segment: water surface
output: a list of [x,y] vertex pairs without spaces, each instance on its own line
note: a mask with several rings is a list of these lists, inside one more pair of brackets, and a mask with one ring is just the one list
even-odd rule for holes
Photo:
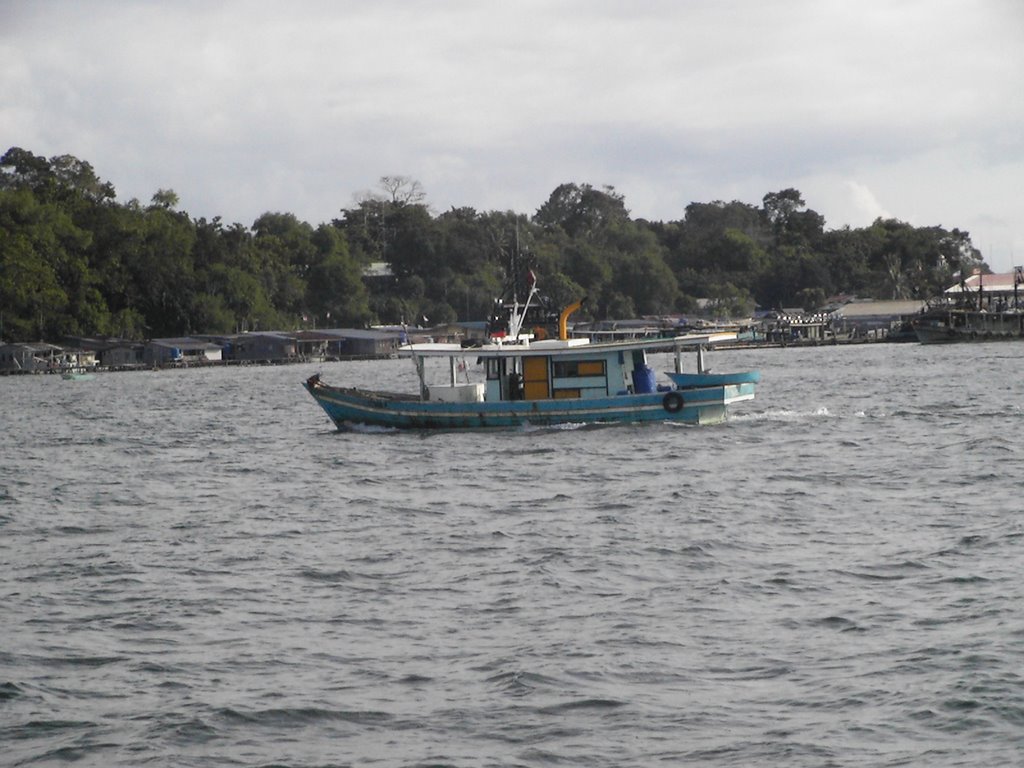
[[0,378],[0,738],[5,764],[104,766],[751,766],[986,766],[1019,764],[1024,753],[1021,489],[1024,346],[1006,343],[947,347],[896,345],[715,352],[715,370],[762,369],[757,400],[735,407],[727,424],[711,427],[656,425],[460,433],[336,432],[299,382],[319,369],[328,382],[405,389],[415,386],[406,361],[105,374],[85,383],[44,376]]

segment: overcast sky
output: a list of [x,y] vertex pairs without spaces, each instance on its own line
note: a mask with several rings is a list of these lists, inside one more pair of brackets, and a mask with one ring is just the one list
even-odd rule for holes
[[868,226],[877,216],[967,230],[997,272],[1024,261],[1024,3],[1019,0],[487,0],[268,2],[253,0],[0,0],[0,153],[13,145],[47,157],[68,153],[91,163],[101,178],[114,184],[121,203],[171,187],[189,215],[250,224],[264,211],[290,212],[314,225],[329,221],[387,174],[419,180],[435,213],[457,206],[533,214],[561,182],[616,187],[634,217],[676,221],[689,203],[738,200],[759,206],[765,193],[795,187],[831,228]]

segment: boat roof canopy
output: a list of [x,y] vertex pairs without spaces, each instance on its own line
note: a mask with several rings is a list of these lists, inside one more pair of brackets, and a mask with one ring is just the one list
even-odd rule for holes
[[683,348],[708,346],[712,344],[727,343],[736,341],[736,334],[731,332],[715,332],[703,334],[691,334],[653,339],[649,338],[593,343],[588,338],[552,339],[511,343],[493,343],[466,347],[453,343],[424,343],[404,345],[398,348],[398,355],[404,357],[448,357],[471,356],[491,358],[538,356],[576,356],[589,353],[596,354],[641,350],[657,352],[669,352]]

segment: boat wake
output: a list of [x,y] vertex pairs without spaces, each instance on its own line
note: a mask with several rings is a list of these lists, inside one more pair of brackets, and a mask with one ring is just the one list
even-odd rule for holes
[[[729,415],[728,422],[743,423],[750,423],[767,422],[774,423],[781,422],[788,423],[809,421],[819,419],[831,419],[837,417],[826,407],[820,407],[812,410],[770,409],[765,411],[752,413],[748,412]],[[863,412],[859,412],[857,416],[864,416]]]
[[545,425],[538,425],[525,423],[515,428],[516,432],[527,434],[550,432],[559,432],[566,431],[571,432],[586,429],[593,429],[618,425],[612,424],[592,422],[566,422],[564,423]]
[[346,423],[342,431],[361,434],[388,434],[402,432],[399,428],[377,425],[372,425],[356,423]]

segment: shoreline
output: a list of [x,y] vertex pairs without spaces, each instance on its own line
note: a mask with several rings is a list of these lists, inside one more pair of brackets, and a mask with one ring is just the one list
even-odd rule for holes
[[73,366],[65,368],[30,370],[0,370],[0,377],[5,376],[62,375],[68,373],[111,373],[152,372],[201,368],[240,367],[256,366],[260,367],[294,365],[314,363],[394,359],[397,355],[354,355],[341,357],[247,360],[222,360],[177,362],[158,365],[142,364],[111,366]]
[[[61,375],[70,372],[101,373],[157,372],[167,370],[183,370],[187,369],[254,366],[262,367],[334,362],[346,362],[397,359],[395,354],[361,355],[270,359],[252,360],[200,360],[170,363],[158,365],[140,364],[114,366],[72,367],[34,370],[0,370],[0,376]],[[871,338],[862,337],[851,339],[804,340],[786,342],[737,342],[718,346],[712,345],[711,350],[745,350],[805,348],[862,345],[921,343],[916,339]]]

